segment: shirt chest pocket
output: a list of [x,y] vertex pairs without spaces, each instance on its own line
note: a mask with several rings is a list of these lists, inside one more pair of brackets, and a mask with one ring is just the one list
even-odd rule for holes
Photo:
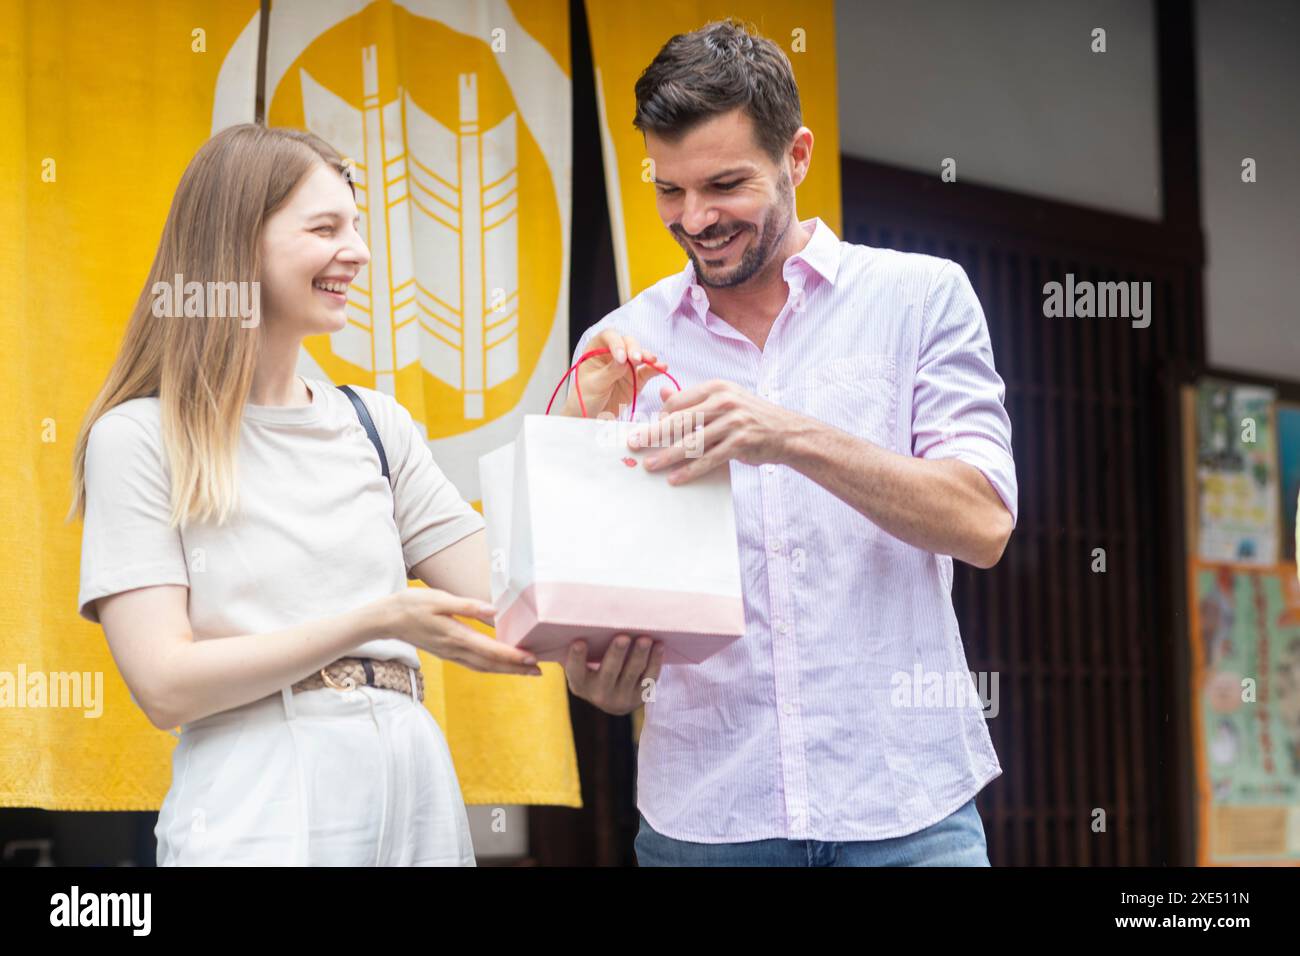
[[898,404],[896,365],[892,356],[884,354],[864,354],[838,358],[822,363],[805,373],[800,384],[801,411],[811,417],[887,449],[894,450]]

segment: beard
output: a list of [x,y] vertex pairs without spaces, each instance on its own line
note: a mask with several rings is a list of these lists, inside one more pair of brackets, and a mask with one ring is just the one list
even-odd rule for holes
[[[777,199],[765,212],[762,225],[755,237],[730,273],[712,274],[703,267],[680,225],[669,227],[674,237],[687,253],[699,284],[709,288],[725,288],[738,286],[752,278],[768,264],[789,227],[793,214],[791,209],[792,185],[788,175],[783,171],[778,187]],[[727,234],[730,225],[716,225],[693,237],[698,240],[709,241]],[[752,224],[744,224],[739,231],[754,231]]]

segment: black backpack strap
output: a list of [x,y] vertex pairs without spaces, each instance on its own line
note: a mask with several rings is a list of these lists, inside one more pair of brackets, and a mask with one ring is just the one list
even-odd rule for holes
[[356,411],[357,415],[369,438],[378,453],[382,473],[385,479],[391,482],[387,458],[380,437],[371,417],[363,401],[357,393],[348,385],[339,385],[338,388],[348,396]]

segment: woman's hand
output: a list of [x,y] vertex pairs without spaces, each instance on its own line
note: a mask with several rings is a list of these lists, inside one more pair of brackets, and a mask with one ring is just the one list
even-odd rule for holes
[[381,599],[377,603],[387,631],[429,653],[479,671],[540,676],[542,672],[532,654],[507,645],[474,630],[452,615],[475,619],[493,625],[495,613],[492,605],[479,600],[461,597],[433,588],[407,588]]
[[[635,339],[614,329],[607,329],[588,342],[586,351],[608,347],[609,353],[591,357],[581,363],[576,372],[587,417],[595,417],[604,412],[617,416],[622,406],[630,406],[633,396],[633,377],[629,370],[636,367],[636,395],[649,380],[666,371],[666,363],[659,365],[656,354],[642,349]],[[582,417],[577,395],[578,388],[571,386],[561,413],[571,417]]]

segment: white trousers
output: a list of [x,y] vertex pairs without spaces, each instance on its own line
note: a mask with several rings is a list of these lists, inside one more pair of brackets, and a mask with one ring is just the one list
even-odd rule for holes
[[362,685],[346,692],[326,687],[294,694],[291,690],[186,725],[173,754],[173,777],[155,828],[158,865],[476,866],[467,815],[445,735],[423,704],[406,694]]

